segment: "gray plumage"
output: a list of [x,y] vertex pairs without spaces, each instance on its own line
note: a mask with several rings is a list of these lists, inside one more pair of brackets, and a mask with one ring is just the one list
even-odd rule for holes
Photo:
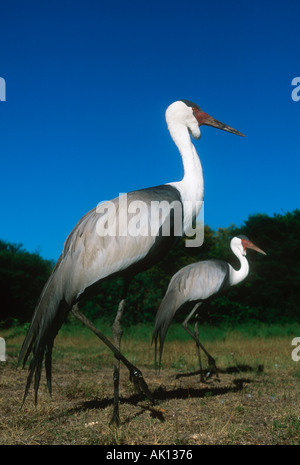
[[155,320],[153,335],[153,339],[155,342],[155,363],[157,356],[157,341],[159,338],[159,365],[160,365],[165,338],[169,327],[176,313],[185,306],[193,307],[187,318],[183,323],[183,326],[193,338],[196,343],[200,369],[202,373],[201,367],[200,346],[207,356],[210,368],[216,371],[215,361],[199,341],[197,323],[196,323],[194,333],[189,330],[187,324],[190,318],[195,314],[199,307],[204,302],[208,302],[230,287],[239,283],[247,277],[249,270],[249,266],[246,256],[246,249],[251,249],[265,255],[265,252],[253,244],[246,236],[240,235],[231,239],[230,246],[232,251],[240,261],[240,267],[237,271],[228,263],[222,260],[212,259],[191,264],[184,267],[173,276],[170,282],[165,295],[159,307]]
[[[138,272],[148,268],[161,258],[162,252],[166,253],[178,238],[174,235],[172,217],[167,210],[161,214],[158,230],[155,235],[133,237],[129,235],[123,236],[99,236],[97,232],[97,223],[101,216],[95,207],[79,221],[66,240],[63,251],[42,292],[38,303],[28,332],[22,346],[19,356],[19,363],[23,362],[23,367],[32,351],[33,356],[29,368],[29,373],[25,390],[24,401],[26,397],[34,375],[35,379],[34,389],[36,401],[40,380],[41,371],[44,356],[48,388],[51,394],[51,358],[53,343],[56,336],[67,315],[72,308],[82,297],[88,293],[94,294],[98,283],[113,276],[126,277],[127,282]],[[150,202],[164,199],[170,203],[175,200],[180,201],[180,193],[170,185],[163,185],[152,188],[132,192],[127,194],[127,203],[142,201],[150,207]],[[165,222],[170,222],[171,235],[162,236],[160,232]],[[117,219],[121,214],[119,198],[115,198],[112,202],[115,206]],[[141,221],[146,226],[152,219],[145,216]],[[127,214],[126,227],[135,214]]]
[[[46,374],[49,391],[51,392],[51,357],[54,340],[62,324],[71,309],[74,315],[94,332],[113,352],[116,358],[114,374],[114,404],[113,423],[119,423],[118,405],[119,361],[123,361],[146,395],[151,398],[150,394],[139,370],[130,363],[119,351],[122,333],[120,321],[122,316],[129,284],[135,274],[152,266],[166,254],[180,236],[185,233],[199,213],[203,199],[203,183],[202,166],[190,136],[200,139],[200,125],[208,125],[241,135],[238,131],[221,123],[202,111],[199,106],[189,101],[176,101],[166,109],[166,120],[170,134],[178,149],[182,158],[185,175],[181,181],[129,193],[125,209],[120,202],[120,197],[100,205],[86,214],[77,224],[66,240],[62,253],[53,271],[44,288],[34,313],[32,321],[19,355],[19,363],[23,362],[23,367],[32,352],[24,398],[25,399],[34,376],[35,401],[37,397],[43,361],[45,357]],[[113,326],[114,345],[79,312],[78,304],[85,294],[97,294],[97,285],[104,280],[116,276],[122,276],[124,283],[123,292]],[[137,235],[128,233],[128,228],[135,219],[139,201],[147,208],[139,214],[139,221],[134,224],[135,229],[142,233]],[[181,205],[182,213],[179,231],[174,212],[169,206],[175,201]],[[104,233],[108,224],[111,233],[99,235],[99,227]],[[133,213],[127,210],[127,205],[133,205]]]
[[169,284],[165,295],[162,300],[156,315],[153,334],[153,339],[155,342],[155,351],[157,348],[157,340],[159,339],[159,359],[161,363],[162,353],[166,335],[170,325],[176,313],[180,311],[185,306],[190,308],[196,304],[209,299],[229,287],[229,265],[224,261],[213,259],[187,265],[178,271],[172,278]]

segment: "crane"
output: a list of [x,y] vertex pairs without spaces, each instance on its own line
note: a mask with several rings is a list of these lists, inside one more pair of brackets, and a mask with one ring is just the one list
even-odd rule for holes
[[188,322],[197,312],[200,306],[209,302],[231,287],[243,281],[247,276],[249,272],[249,265],[246,255],[246,248],[251,249],[265,255],[265,252],[256,246],[245,235],[239,235],[231,239],[230,246],[232,251],[240,261],[240,267],[237,271],[226,261],[216,259],[212,259],[193,263],[184,267],[173,275],[157,312],[154,325],[153,338],[155,342],[155,365],[157,368],[157,341],[159,338],[159,367],[161,364],[162,353],[166,335],[169,327],[176,313],[182,310],[192,309],[182,324],[183,328],[187,331],[194,340],[196,344],[200,373],[201,381],[203,381],[200,348],[203,350],[207,357],[210,371],[217,372],[215,361],[199,340],[199,334],[196,320],[194,331],[193,333],[188,327]]
[[[136,274],[150,267],[163,257],[174,244],[187,230],[193,219],[197,217],[202,205],[204,188],[201,163],[191,139],[190,134],[196,139],[200,138],[200,125],[209,125],[239,135],[243,134],[211,117],[197,105],[187,100],[173,102],[166,110],[166,120],[169,131],[181,155],[184,169],[184,175],[181,181],[130,192],[100,204],[82,217],[66,239],[62,252],[49,278],[44,287],[34,312],[30,326],[20,351],[18,362],[24,366],[31,353],[31,357],[23,401],[23,405],[34,377],[35,402],[37,402],[42,367],[44,359],[48,391],[52,392],[51,376],[52,352],[55,337],[70,311],[84,324],[90,328],[114,353],[115,361],[113,376],[114,393],[112,423],[118,425],[120,421],[119,412],[119,383],[120,361],[128,368],[131,380],[151,401],[154,401],[140,370],[130,363],[120,351],[122,332],[121,320],[125,307],[127,293],[131,281]],[[97,287],[101,281],[117,276],[123,278],[123,289],[113,325],[113,343],[88,320],[80,310],[80,301],[87,295],[97,295]],[[175,209],[170,208],[173,202],[182,214],[180,225],[175,226]],[[165,226],[170,226],[166,234]]]

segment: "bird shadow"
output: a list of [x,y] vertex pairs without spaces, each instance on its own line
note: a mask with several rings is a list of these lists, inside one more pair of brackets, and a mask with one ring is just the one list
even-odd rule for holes
[[175,379],[184,378],[193,376],[198,375],[202,375],[208,379],[210,379],[213,375],[220,374],[239,374],[244,372],[248,372],[261,373],[265,370],[263,365],[259,365],[256,367],[252,367],[248,365],[241,364],[239,365],[231,366],[224,369],[217,369],[217,374],[216,372],[209,373],[209,369],[205,370],[199,370],[192,372],[184,373],[180,373],[175,375]]
[[[197,388],[191,387],[179,387],[172,389],[167,389],[162,386],[160,386],[153,391],[154,405],[140,405],[140,410],[123,421],[122,424],[130,423],[133,419],[142,415],[145,411],[149,412],[151,417],[159,420],[164,423],[165,419],[165,410],[158,405],[163,401],[175,399],[182,400],[190,398],[201,399],[208,396],[212,397],[240,391],[243,389],[244,383],[250,384],[251,380],[247,378],[238,378],[233,380],[233,385],[222,387],[201,387]],[[113,398],[105,398],[86,401],[69,410],[63,414],[67,416],[90,410],[102,410],[113,405]],[[145,401],[145,396],[139,393],[120,398],[120,404],[127,404],[136,406],[140,402]]]

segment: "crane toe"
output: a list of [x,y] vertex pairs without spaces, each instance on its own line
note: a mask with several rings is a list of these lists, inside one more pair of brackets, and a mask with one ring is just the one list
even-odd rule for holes
[[141,394],[143,394],[151,401],[153,405],[155,404],[155,400],[152,394],[149,389],[147,384],[144,379],[140,370],[136,369],[132,370],[134,371],[130,371],[130,380]]

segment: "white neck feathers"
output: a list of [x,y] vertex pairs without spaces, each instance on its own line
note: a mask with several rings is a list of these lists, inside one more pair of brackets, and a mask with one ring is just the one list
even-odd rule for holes
[[204,193],[204,187],[202,167],[199,157],[193,144],[187,127],[186,125],[178,121],[170,119],[167,119],[168,128],[173,139],[181,155],[184,169],[184,175],[182,181],[169,183],[178,189],[181,195],[182,200],[184,203],[184,212],[185,224],[190,223],[190,219],[194,216],[198,216],[202,205]]
[[249,272],[249,264],[247,259],[245,255],[241,252],[239,248],[235,247],[231,247],[233,252],[237,257],[239,260],[241,265],[239,270],[235,270],[229,263],[230,276],[229,274],[229,281],[231,286],[238,284],[246,278]]

